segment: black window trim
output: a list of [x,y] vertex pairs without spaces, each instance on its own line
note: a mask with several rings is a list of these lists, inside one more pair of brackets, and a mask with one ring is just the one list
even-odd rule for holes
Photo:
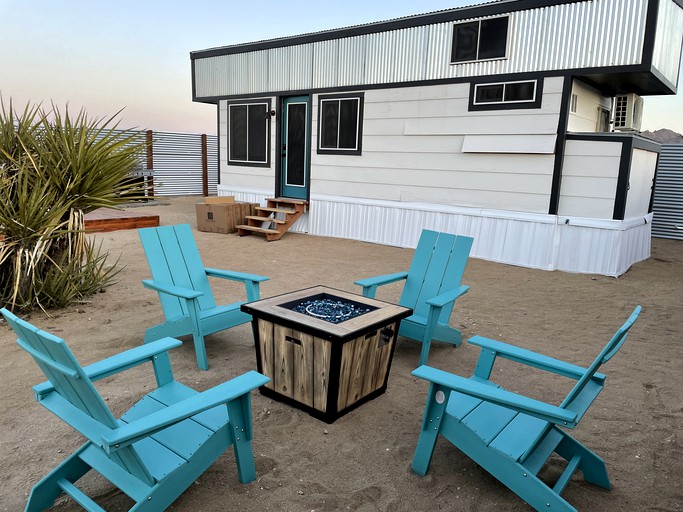
[[465,20],[459,21],[453,24],[451,35],[451,48],[453,47],[455,36],[456,26],[477,22],[478,23],[477,40],[477,54],[479,50],[481,31],[481,22],[496,18],[508,18],[505,48],[504,56],[495,57],[484,59],[474,58],[476,59],[457,61],[453,60],[454,54],[451,50],[450,63],[452,65],[467,64],[481,62],[486,62],[498,60],[504,60],[508,58],[508,54],[510,42],[510,20],[511,16],[508,14],[498,16],[494,16],[485,18]]
[[[470,83],[470,93],[468,111],[502,110],[523,109],[536,109],[541,108],[543,92],[543,77],[530,79],[489,81],[474,81]],[[535,82],[535,96],[533,101],[519,101],[475,103],[476,93],[477,86],[495,85],[515,83],[525,83],[528,82]]]
[[253,104],[262,104],[266,105],[266,112],[271,113],[271,98],[255,98],[253,99],[235,100],[227,102],[226,113],[226,118],[227,128],[226,132],[227,144],[227,152],[226,159],[228,165],[237,166],[260,167],[270,167],[271,151],[271,118],[269,114],[266,118],[266,158],[265,162],[242,160],[232,160],[230,157],[231,153],[230,126],[230,110],[231,106],[241,106]]
[[[316,149],[318,154],[354,155],[357,156],[362,154],[363,117],[364,111],[364,92],[350,92],[352,93],[318,95],[318,124]],[[358,100],[358,107],[356,148],[335,148],[333,149],[321,147],[322,139],[322,105],[324,101],[335,101],[347,100]]]

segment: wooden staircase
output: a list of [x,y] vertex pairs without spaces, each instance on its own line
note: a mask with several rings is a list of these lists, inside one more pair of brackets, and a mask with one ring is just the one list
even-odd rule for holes
[[236,226],[238,236],[250,235],[253,233],[260,233],[265,235],[267,241],[272,241],[279,240],[288,230],[293,224],[306,210],[308,203],[307,201],[279,197],[281,198],[267,198],[267,207],[255,207],[257,215],[247,216],[247,224],[239,225]]

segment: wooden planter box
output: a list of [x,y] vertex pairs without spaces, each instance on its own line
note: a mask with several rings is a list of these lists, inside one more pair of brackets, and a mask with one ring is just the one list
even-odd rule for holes
[[[242,310],[252,315],[258,371],[271,378],[270,382],[260,389],[264,395],[290,404],[305,410],[315,417],[330,423],[361,404],[382,394],[386,390],[394,348],[398,334],[400,320],[412,314],[412,310],[350,293],[319,286],[243,305]],[[335,324],[288,309],[291,304],[315,296],[333,297],[376,308],[363,315]]]

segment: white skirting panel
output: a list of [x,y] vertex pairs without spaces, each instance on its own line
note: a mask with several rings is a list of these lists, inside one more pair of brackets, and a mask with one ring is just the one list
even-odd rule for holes
[[[422,229],[430,229],[474,237],[471,257],[531,268],[619,276],[635,263],[650,257],[650,228],[652,215],[620,221],[578,218],[430,204],[408,203],[333,196],[312,195],[309,210],[290,230],[296,232],[322,236],[345,238],[394,246],[415,248]],[[272,197],[272,192],[219,185],[219,195],[234,195],[236,200],[265,203],[265,197]]]

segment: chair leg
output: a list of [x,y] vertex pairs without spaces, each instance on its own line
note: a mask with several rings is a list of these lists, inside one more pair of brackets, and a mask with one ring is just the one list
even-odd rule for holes
[[65,479],[73,483],[79,479],[89,471],[91,467],[79,458],[80,452],[90,444],[88,442],[64,461],[35,485],[31,491],[25,510],[25,512],[38,512],[51,507],[59,495],[63,492],[61,488],[58,484],[58,480]]
[[198,367],[203,370],[208,370],[208,363],[205,345],[204,338],[203,334],[195,331],[192,334],[197,361]]
[[556,452],[565,459],[569,461],[576,455],[580,456],[581,460],[578,467],[583,472],[584,480],[605,489],[610,490],[611,485],[604,461],[598,456],[586,447],[563,431],[563,438],[556,449]]
[[256,474],[252,443],[252,431],[251,427],[252,421],[250,399],[250,395],[248,394],[240,397],[227,403],[228,413],[230,421],[231,433],[233,437],[233,445],[238,473],[238,478],[241,483],[246,484],[256,479]]
[[[443,388],[431,383],[423,418],[421,430],[411,467],[414,472],[420,476],[424,476],[428,471],[432,458],[437,440],[447,403],[447,399],[450,394],[450,390]],[[444,399],[441,400],[442,395]],[[442,393],[437,395],[438,392]]]

